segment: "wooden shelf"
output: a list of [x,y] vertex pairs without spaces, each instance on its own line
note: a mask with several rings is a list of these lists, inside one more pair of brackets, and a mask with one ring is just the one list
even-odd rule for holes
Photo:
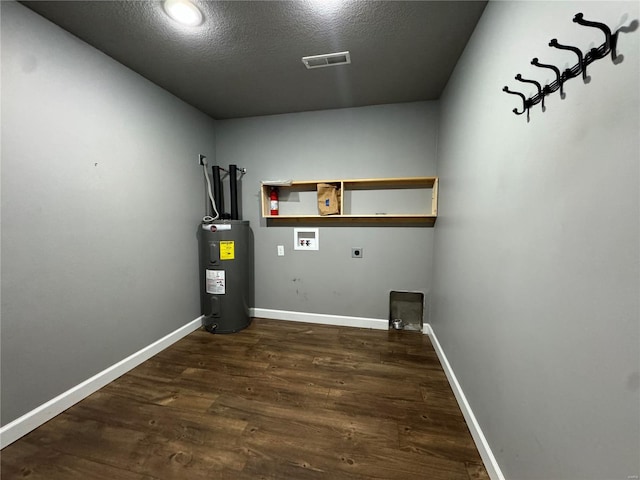
[[[280,215],[270,215],[269,192],[274,186],[264,181],[261,186],[261,197],[262,217],[267,219],[268,225],[314,224],[333,225],[387,225],[434,226],[437,216],[438,177],[400,177],[394,178],[314,180],[294,181],[287,185],[277,186],[279,193]],[[339,214],[331,215],[318,215],[314,193],[319,183],[335,184],[341,190]],[[391,211],[383,213],[368,210],[385,210],[393,204],[396,210],[401,207],[403,211]],[[375,196],[366,192],[362,195],[354,192],[373,191]],[[429,190],[431,194],[429,198],[425,192]],[[411,205],[417,210],[411,213]]]

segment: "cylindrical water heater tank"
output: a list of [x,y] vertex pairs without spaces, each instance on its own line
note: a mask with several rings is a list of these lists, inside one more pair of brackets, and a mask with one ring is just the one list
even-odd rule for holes
[[253,268],[250,235],[249,221],[235,220],[225,220],[201,225],[199,232],[199,249],[201,296],[201,312],[205,316],[204,323],[205,328],[212,333],[234,333],[249,326],[251,319],[249,314],[251,283]]

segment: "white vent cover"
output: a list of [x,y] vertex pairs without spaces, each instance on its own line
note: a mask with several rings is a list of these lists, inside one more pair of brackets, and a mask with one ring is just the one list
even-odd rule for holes
[[319,55],[302,57],[302,61],[308,70],[309,69],[333,66],[349,64],[351,63],[349,50],[348,51],[341,52]]

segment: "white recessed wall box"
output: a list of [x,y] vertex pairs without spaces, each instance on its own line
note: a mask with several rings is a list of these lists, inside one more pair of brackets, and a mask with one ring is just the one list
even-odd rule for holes
[[308,70],[309,69],[350,64],[351,62],[349,50],[342,52],[302,57],[302,61]]
[[294,228],[294,250],[319,250],[319,228]]

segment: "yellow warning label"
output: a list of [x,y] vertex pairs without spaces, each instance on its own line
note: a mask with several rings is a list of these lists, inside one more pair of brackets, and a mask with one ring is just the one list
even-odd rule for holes
[[234,256],[235,250],[234,245],[234,241],[220,241],[220,260],[232,260],[236,257]]

